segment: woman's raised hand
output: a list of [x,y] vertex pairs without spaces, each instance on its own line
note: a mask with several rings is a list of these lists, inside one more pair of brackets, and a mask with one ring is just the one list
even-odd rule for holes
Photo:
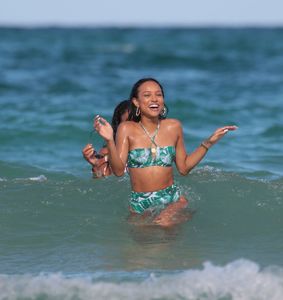
[[94,128],[102,138],[106,141],[114,140],[113,139],[113,130],[111,126],[105,119],[98,115],[97,115],[94,120]]
[[217,129],[208,139],[204,141],[205,145],[209,147],[208,148],[218,142],[227,132],[236,130],[238,127],[234,125],[230,126],[225,126]]

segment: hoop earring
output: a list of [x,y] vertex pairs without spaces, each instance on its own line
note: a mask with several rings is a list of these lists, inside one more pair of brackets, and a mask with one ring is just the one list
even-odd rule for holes
[[162,117],[164,117],[166,115],[167,111],[166,107],[164,106],[163,110],[160,115]]
[[138,117],[140,114],[140,109],[141,108],[137,107],[135,115]]

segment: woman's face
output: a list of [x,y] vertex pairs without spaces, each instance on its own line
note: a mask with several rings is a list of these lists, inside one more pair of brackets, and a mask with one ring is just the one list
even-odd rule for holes
[[140,108],[141,114],[142,114],[149,117],[158,117],[163,110],[164,106],[164,100],[161,88],[160,87],[156,82],[152,81],[148,81],[146,82],[145,82],[140,86],[138,90],[138,94],[137,98],[133,98],[133,101],[136,106]]

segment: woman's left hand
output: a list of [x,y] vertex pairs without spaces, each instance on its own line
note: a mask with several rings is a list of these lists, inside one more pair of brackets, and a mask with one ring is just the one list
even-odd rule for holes
[[207,146],[211,146],[218,142],[227,132],[236,130],[238,127],[234,125],[231,126],[225,126],[217,129],[205,142],[207,144],[211,144]]

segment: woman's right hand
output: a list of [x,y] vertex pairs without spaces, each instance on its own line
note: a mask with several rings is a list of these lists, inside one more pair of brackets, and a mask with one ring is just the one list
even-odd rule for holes
[[97,160],[98,159],[94,156],[95,152],[95,151],[92,145],[91,144],[87,144],[83,149],[82,152],[83,156],[87,162],[93,166],[96,164]]
[[113,140],[113,130],[111,125],[103,118],[101,116],[97,115],[94,120],[94,128],[103,139],[107,142],[111,140]]

